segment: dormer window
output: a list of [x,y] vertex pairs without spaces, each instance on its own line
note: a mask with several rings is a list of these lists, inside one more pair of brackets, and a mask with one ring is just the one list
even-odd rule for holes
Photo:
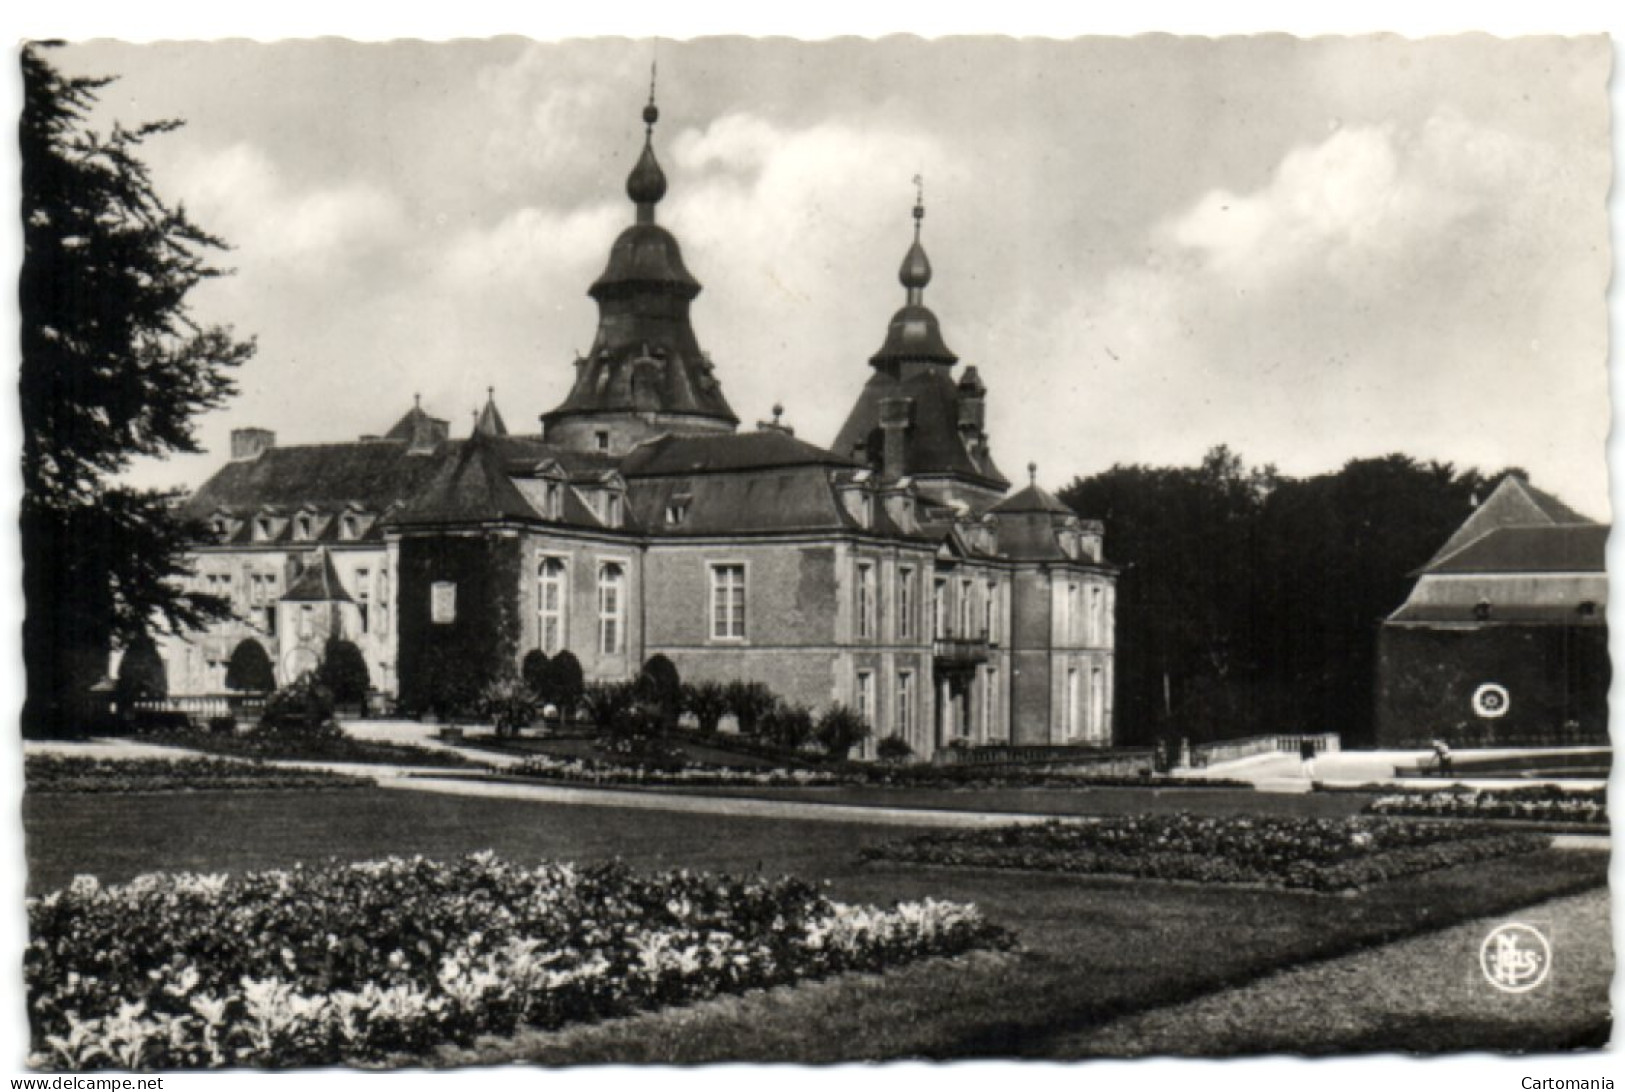
[[623,497],[617,492],[606,492],[604,499],[604,521],[607,526],[614,528],[622,526]]
[[300,514],[295,521],[295,539],[299,541],[309,541],[313,536],[313,521],[310,515]]
[[558,520],[562,518],[563,498],[563,489],[562,484],[556,481],[548,481],[544,491],[544,518]]
[[868,529],[872,527],[874,522],[874,499],[872,494],[865,490],[861,495],[859,504],[860,512],[859,520],[862,527]]
[[608,452],[610,447],[610,434],[608,430],[603,429],[599,429],[594,431],[595,444],[598,451],[603,452]]
[[226,521],[222,518],[217,518],[213,520],[211,525],[213,534],[218,538],[223,539],[227,537],[228,533],[228,527]]
[[261,516],[254,520],[254,538],[258,541],[270,540],[273,536],[273,522],[269,517]]
[[674,496],[666,507],[665,518],[667,525],[675,527],[683,525],[687,520],[691,503],[691,497],[684,494],[679,494]]
[[359,529],[356,517],[351,514],[346,514],[340,520],[340,535],[341,539],[348,541],[357,539]]

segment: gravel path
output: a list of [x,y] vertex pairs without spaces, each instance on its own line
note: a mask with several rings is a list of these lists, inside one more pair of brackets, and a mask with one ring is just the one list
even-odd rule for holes
[[[1530,907],[1510,918],[1483,919],[1330,961],[1280,972],[1252,984],[1120,1020],[1057,1042],[1053,1056],[1176,1054],[1215,1056],[1268,1053],[1324,1054],[1379,1050],[1429,1053],[1464,1049],[1470,1043],[1501,1043],[1503,1049],[1537,1051],[1563,1049],[1610,1018],[1609,988],[1614,968],[1608,890],[1600,889]],[[1532,992],[1513,994],[1494,989],[1480,971],[1479,950],[1491,930],[1510,919],[1535,924],[1549,940],[1553,951],[1550,979]]]

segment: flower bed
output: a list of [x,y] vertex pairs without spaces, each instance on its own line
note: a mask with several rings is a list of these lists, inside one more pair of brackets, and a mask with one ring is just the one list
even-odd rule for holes
[[101,758],[78,755],[37,754],[25,757],[25,791],[32,793],[90,793],[193,790],[350,788],[370,786],[371,780],[323,771],[291,769],[259,763],[213,758]]
[[140,735],[140,741],[234,757],[269,760],[314,761],[393,765],[416,767],[484,767],[488,764],[456,752],[404,744],[358,739],[341,734],[300,736],[296,733],[249,732],[241,735],[227,735],[197,731],[170,731]]
[[839,785],[849,782],[837,775],[824,771],[780,768],[767,770],[687,764],[672,768],[626,764],[587,758],[566,758],[538,755],[508,769],[510,775],[527,778],[580,784],[644,786],[776,786]]
[[27,904],[31,941],[24,956],[34,1065],[68,1069],[311,1065],[385,1061],[530,1025],[547,1027],[848,970],[879,970],[903,961],[1007,943],[1008,936],[982,919],[975,907],[927,900],[886,909],[838,904],[800,880],[737,880],[680,872],[640,877],[620,865],[521,867],[482,853],[450,864],[412,858],[225,876],[151,874],[124,886],[101,887],[90,877]]
[[594,758],[535,755],[505,771],[507,775],[539,780],[602,786],[653,786],[780,787],[857,786],[915,788],[994,788],[1171,787],[1202,788],[1228,787],[1251,790],[1251,784],[1213,779],[1155,779],[1110,777],[1029,770],[947,766],[891,766],[849,763],[826,769],[783,767],[764,769],[686,763],[648,765]]
[[943,865],[1026,869],[1219,883],[1243,883],[1322,891],[1346,891],[1406,875],[1544,848],[1550,839],[1539,835],[1499,831],[1480,825],[1424,823],[1358,817],[1349,819],[1204,817],[1183,814],[1153,815],[933,833],[864,849],[864,859]]
[[1552,786],[1534,786],[1510,789],[1478,789],[1456,785],[1440,789],[1409,788],[1386,792],[1368,804],[1364,810],[1373,814],[1547,822],[1606,827],[1609,822],[1605,789],[1568,791]]

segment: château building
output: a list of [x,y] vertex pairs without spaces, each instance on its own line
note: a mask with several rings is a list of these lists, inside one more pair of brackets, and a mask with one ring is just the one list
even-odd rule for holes
[[959,366],[923,296],[933,273],[921,240],[922,206],[899,275],[905,292],[844,425],[828,449],[806,442],[775,418],[744,431],[690,322],[690,304],[702,289],[656,212],[668,185],[652,146],[658,110],[649,103],[644,147],[625,187],[636,211],[588,292],[599,308],[598,330],[563,402],[540,415],[539,433],[511,433],[492,396],[466,438],[416,403],[385,431],[346,442],[281,447],[266,429],[235,430],[230,460],[186,501],[186,510],[213,530],[195,549],[195,587],[231,598],[235,620],[160,646],[172,694],[222,693],[227,664],[240,641],[263,644],[282,683],[315,666],[327,637],[341,634],[362,649],[375,687],[414,710],[431,705],[438,688],[488,677],[533,650],[574,653],[589,680],[631,679],[655,653],[669,657],[685,680],[760,680],[787,699],[820,709],[838,701],[862,711],[877,738],[900,735],[922,756],[956,743],[1108,745],[1112,739],[1115,568],[1104,559],[1101,523],[1080,518],[1031,480],[1015,493],[994,460],[984,421],[988,390],[977,368]]

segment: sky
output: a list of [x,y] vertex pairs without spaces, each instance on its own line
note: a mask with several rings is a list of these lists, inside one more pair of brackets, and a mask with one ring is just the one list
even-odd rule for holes
[[[994,452],[1014,478],[1033,459],[1050,487],[1117,462],[1191,463],[1218,441],[1296,474],[1395,449],[1487,468],[1515,463],[1595,517],[1607,517],[1604,287],[1608,276],[1608,46],[1519,36],[1625,31],[1617,2],[1485,0],[1467,4],[1136,1],[1133,5],[898,4],[890,2],[522,5],[492,0],[380,7],[302,0],[253,5],[69,0],[8,8],[12,37],[139,40],[344,35],[358,39],[661,34],[664,39],[551,48],[514,41],[361,49],[341,45],[75,46],[58,54],[75,71],[120,73],[106,117],[186,117],[189,127],[149,146],[160,182],[232,243],[236,276],[197,295],[197,316],[259,337],[240,397],[201,428],[210,456],[142,470],[143,482],[196,484],[222,461],[230,428],[265,424],[288,442],[335,439],[387,427],[417,391],[459,425],[492,383],[510,426],[521,428],[564,396],[572,354],[591,340],[596,315],[585,291],[631,211],[620,188],[637,152],[649,55],[659,54],[662,114],[656,144],[671,185],[660,212],[704,286],[694,320],[736,410],[749,425],[780,398],[802,437],[829,443],[903,293],[894,276],[908,242],[914,174],[926,175],[926,239],[937,277],[926,293],[952,347],[988,381]],[[1441,1075],[1505,1089],[1530,1076],[1596,1078],[1611,1070],[1596,1056],[1401,1058],[1389,1055],[1327,1062],[1284,1057],[1217,1064],[1101,1062],[1072,1066],[844,1067],[841,1082],[872,1087],[917,1075],[956,1091],[1002,1077],[1057,1090],[1086,1082],[1236,1091],[1437,1087]],[[1159,30],[1230,35],[1285,28],[1304,35],[1398,31],[1423,40],[1143,39],[1036,44],[678,43],[696,34],[1034,34],[1053,39]],[[16,537],[0,561],[13,589],[0,639],[8,695],[21,703]],[[0,870],[0,940],[15,960],[24,945],[21,869]],[[0,975],[0,1058],[22,1059],[25,1015],[15,976]],[[678,1088],[758,1088],[761,1071],[734,1067],[662,1072]],[[831,1071],[777,1068],[771,1080],[788,1089],[827,1089]],[[464,1076],[485,1086],[534,1086],[534,1072],[486,1070]],[[615,1070],[549,1072],[561,1088],[598,1088]],[[0,790],[21,798],[20,762],[0,758]],[[20,826],[0,822],[0,851],[21,861]],[[391,1082],[446,1084],[447,1074],[401,1072]],[[1480,28],[1509,38],[1429,38]],[[20,448],[15,410],[0,432]],[[16,475],[0,491],[15,512]],[[0,82],[15,117],[18,86]]]
[[1033,461],[1049,488],[1118,464],[1190,465],[1217,443],[1296,476],[1395,451],[1489,471],[1515,465],[1590,515],[1607,518],[1607,331],[1610,48],[1605,37],[1180,37],[1068,39],[580,39],[572,41],[79,43],[54,54],[65,71],[120,77],[103,95],[98,124],[181,117],[186,127],[146,146],[157,186],[235,248],[221,259],[236,272],[193,293],[194,316],[258,338],[235,400],[199,423],[206,454],[137,467],[139,484],[196,486],[223,461],[232,427],[270,427],[282,443],[329,442],[387,430],[418,394],[461,435],[491,387],[511,430],[530,432],[564,396],[597,319],[586,291],[633,212],[623,182],[640,149],[651,62],[658,63],[657,151],[670,185],[659,212],[704,288],[692,311],[696,332],[745,428],[780,405],[802,439],[831,443],[904,296],[896,272],[910,240],[916,174],[924,178],[925,241],[936,275],[926,294],[951,348],[986,381],[992,452],[1013,480]]

